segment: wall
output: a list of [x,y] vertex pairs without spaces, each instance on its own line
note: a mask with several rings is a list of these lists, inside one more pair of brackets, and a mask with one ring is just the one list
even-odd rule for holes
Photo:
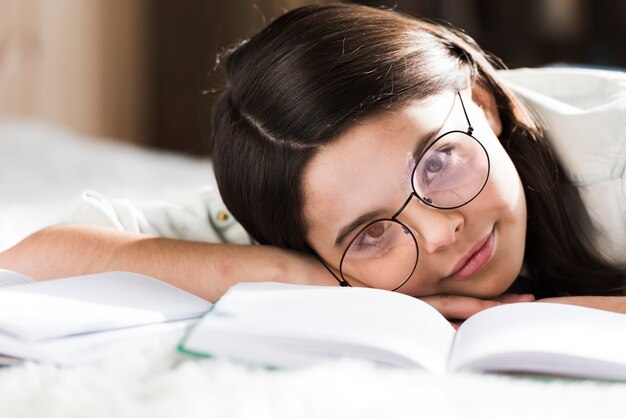
[[[209,150],[210,110],[217,95],[211,92],[222,84],[221,68],[216,65],[216,57],[227,47],[252,34],[285,11],[317,0],[0,0],[0,119],[36,118],[63,125],[84,134],[100,136],[193,154],[207,154]],[[413,14],[446,20],[465,29],[485,48],[503,59],[510,67],[542,65],[561,62],[626,67],[626,0],[523,0],[503,2],[499,0],[366,0],[362,3],[382,5]]]
[[132,142],[146,142],[146,109],[148,81],[146,77],[149,52],[146,40],[147,27],[146,12],[147,0],[53,0],[0,0],[0,118],[36,118],[65,126],[85,134],[106,136]]
[[210,89],[216,79],[215,60],[222,49],[259,29],[267,22],[291,8],[315,1],[313,0],[46,0],[0,0],[0,120],[20,118],[40,119],[67,127],[83,134],[108,137],[123,141],[206,155],[206,125],[212,98],[203,96],[202,92]]

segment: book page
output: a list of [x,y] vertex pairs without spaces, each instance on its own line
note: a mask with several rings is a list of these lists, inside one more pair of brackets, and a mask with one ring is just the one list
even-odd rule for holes
[[626,379],[626,315],[594,309],[564,304],[534,302],[503,305],[488,309],[469,318],[459,329],[454,343],[449,366],[450,370],[503,371],[526,372],[607,379]]
[[22,284],[35,282],[35,280],[23,274],[16,272],[4,269],[0,269],[0,287],[17,285]]
[[443,372],[455,330],[433,307],[415,298],[395,292],[364,288],[349,288],[318,286],[303,286],[269,283],[240,283],[226,293],[193,329],[189,336],[181,345],[184,351],[227,356],[282,367],[304,366],[320,360],[346,356],[367,359],[383,364],[408,367],[421,367],[437,372]]
[[124,272],[109,272],[68,278],[36,282],[0,288],[0,331],[25,340],[40,340],[50,338],[147,324],[187,318],[199,317],[210,308],[211,304],[205,300],[161,281],[137,274]]
[[74,366],[99,360],[115,349],[131,349],[131,347],[149,343],[151,339],[166,338],[170,341],[175,342],[181,338],[186,330],[197,320],[195,319],[180,320],[112,330],[32,342],[22,340],[0,332],[0,365],[13,364],[26,360],[51,363],[61,366]]

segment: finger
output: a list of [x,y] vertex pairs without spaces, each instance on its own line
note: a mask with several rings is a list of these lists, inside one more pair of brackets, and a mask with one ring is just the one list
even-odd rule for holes
[[501,303],[508,303],[529,302],[533,302],[535,299],[534,295],[530,294],[504,294],[496,298],[493,299]]
[[442,315],[448,319],[459,319],[463,320],[468,318],[476,313],[489,308],[499,305],[499,302],[494,300],[484,300],[470,297],[454,295],[434,295],[420,298],[438,310]]
[[449,322],[453,327],[456,330],[458,330],[462,323],[462,321],[449,321]]

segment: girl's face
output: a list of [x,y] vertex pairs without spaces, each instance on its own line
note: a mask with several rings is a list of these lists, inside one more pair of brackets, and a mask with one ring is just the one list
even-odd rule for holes
[[[498,140],[501,126],[494,99],[485,89],[475,87],[461,92],[468,116],[474,130],[473,135],[486,149],[490,162],[490,174],[484,188],[476,198],[456,209],[435,209],[414,197],[396,218],[410,228],[417,241],[419,256],[417,266],[410,279],[397,291],[415,296],[439,294],[454,294],[488,299],[501,294],[513,283],[520,271],[523,259],[526,229],[526,203],[520,178],[510,158]],[[341,258],[351,240],[368,221],[394,216],[412,192],[411,171],[415,164],[413,155],[420,142],[452,130],[467,131],[467,121],[456,93],[450,91],[385,113],[356,124],[319,152],[306,168],[303,179],[305,193],[304,212],[309,226],[307,240],[323,259],[338,271]],[[340,245],[336,245],[337,235],[360,217],[364,222]],[[365,285],[356,277],[346,277],[352,285]],[[376,213],[368,219],[362,215]]]

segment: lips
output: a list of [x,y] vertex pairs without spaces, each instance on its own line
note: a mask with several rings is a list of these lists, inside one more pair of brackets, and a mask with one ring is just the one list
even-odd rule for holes
[[463,256],[453,269],[451,274],[448,277],[452,279],[460,280],[470,276],[483,268],[491,258],[495,247],[495,229],[492,229],[488,236],[482,239],[473,246],[467,254]]

